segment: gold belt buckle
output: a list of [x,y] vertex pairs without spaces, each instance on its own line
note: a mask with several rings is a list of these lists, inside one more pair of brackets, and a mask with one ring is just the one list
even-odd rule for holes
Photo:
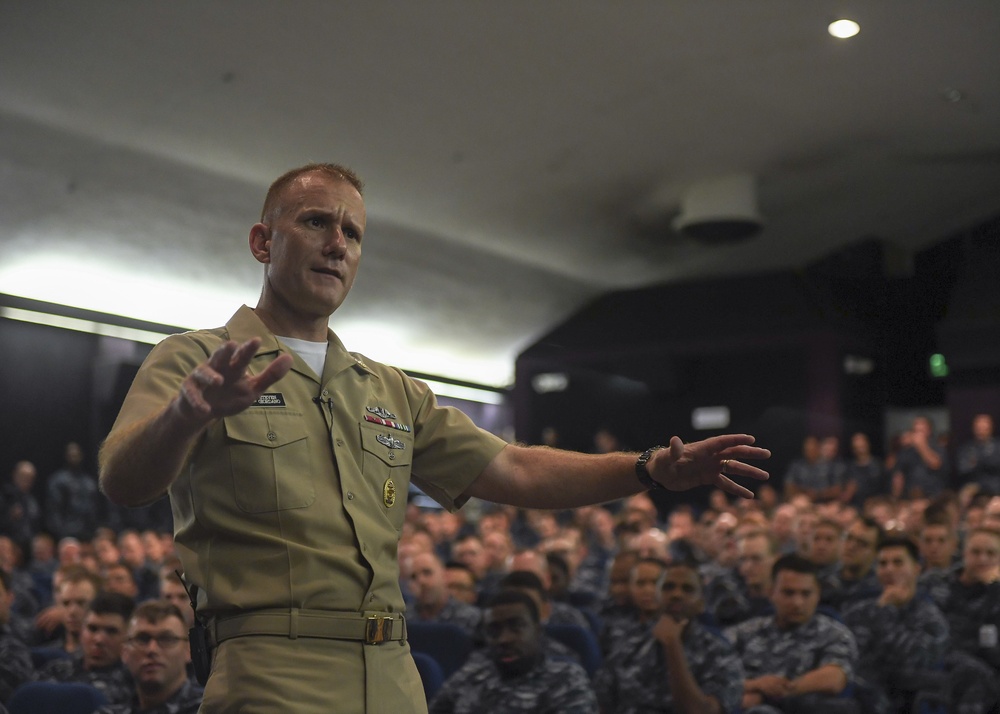
[[390,639],[392,635],[393,623],[393,618],[389,616],[385,616],[371,615],[367,620],[365,630],[365,644],[371,644],[378,645]]

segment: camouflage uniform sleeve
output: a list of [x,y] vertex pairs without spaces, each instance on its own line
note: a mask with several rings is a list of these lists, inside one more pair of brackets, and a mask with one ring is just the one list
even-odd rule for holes
[[585,670],[580,665],[570,662],[561,662],[554,666],[547,699],[549,705],[539,710],[540,714],[598,714],[599,710],[595,694]]
[[463,675],[463,670],[461,669],[444,683],[430,702],[428,706],[428,714],[452,714],[455,710],[457,693],[461,691],[467,686],[466,679]]
[[0,702],[6,702],[14,690],[21,684],[32,679],[34,671],[29,651],[26,646],[11,635],[7,635],[0,640]]
[[866,601],[851,608],[844,615],[845,622],[855,636],[858,650],[858,658],[863,668],[870,666],[882,670],[913,669],[928,668],[939,662],[944,654],[948,641],[948,626],[944,617],[934,604],[924,601],[917,601],[905,608],[878,605],[876,601]]
[[691,672],[699,687],[705,695],[716,699],[725,713],[736,710],[741,701],[745,676],[741,661],[732,644],[722,636],[708,631],[700,631],[692,649],[685,648],[685,652]]
[[68,681],[73,674],[73,663],[72,659],[67,658],[63,659],[55,659],[48,662],[39,670],[35,673],[34,680],[43,682],[60,681]]
[[819,615],[821,624],[819,630],[820,637],[818,643],[816,668],[832,664],[840,667],[849,681],[852,679],[857,658],[857,646],[853,635],[847,626],[833,619]]
[[610,662],[605,661],[601,668],[595,673],[593,684],[595,695],[599,704],[601,711],[612,711],[617,700],[617,681]]

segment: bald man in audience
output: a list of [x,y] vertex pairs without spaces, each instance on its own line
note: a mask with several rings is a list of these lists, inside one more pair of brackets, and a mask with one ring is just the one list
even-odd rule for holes
[[407,617],[409,622],[440,622],[458,625],[473,637],[476,633],[482,618],[481,611],[475,606],[461,602],[452,597],[448,589],[444,565],[434,553],[426,552],[414,556],[411,567],[410,590],[414,598],[407,611]]

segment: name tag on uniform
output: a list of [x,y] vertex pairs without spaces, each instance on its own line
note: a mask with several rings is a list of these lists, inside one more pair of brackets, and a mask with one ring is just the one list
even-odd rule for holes
[[263,393],[259,397],[251,406],[264,407],[285,407],[286,404],[282,393]]

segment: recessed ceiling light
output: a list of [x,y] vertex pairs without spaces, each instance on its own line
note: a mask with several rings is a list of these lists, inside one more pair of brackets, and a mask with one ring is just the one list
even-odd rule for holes
[[859,24],[853,20],[842,19],[832,22],[828,27],[829,34],[836,38],[843,39],[849,38],[858,34],[860,30]]

